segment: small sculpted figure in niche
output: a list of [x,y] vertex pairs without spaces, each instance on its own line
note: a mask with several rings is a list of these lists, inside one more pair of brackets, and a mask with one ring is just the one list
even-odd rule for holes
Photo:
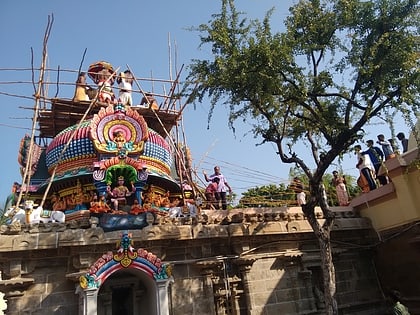
[[137,215],[141,213],[145,212],[145,211],[139,203],[140,202],[136,199],[135,198],[133,205],[131,207],[130,214]]
[[167,209],[165,210],[169,209],[171,202],[169,196],[170,198],[170,192],[168,191],[162,196],[160,196],[160,208]]
[[132,194],[136,192],[136,191],[135,187],[133,183],[131,183],[131,190],[130,190],[124,185],[125,181],[124,177],[120,176],[119,178],[118,176],[118,183],[116,187],[111,191],[111,188],[108,186],[107,188],[108,192],[111,196],[111,201],[113,204],[114,210],[119,210],[119,205],[126,205],[127,197],[131,196]]
[[83,191],[83,189],[79,184],[76,189],[76,193],[74,194],[75,208],[73,209],[78,210],[87,210],[87,208],[85,202],[85,195]]
[[76,206],[76,194],[70,194],[65,197],[66,206],[66,210],[74,210]]
[[118,149],[120,149],[124,147],[126,142],[127,142],[123,133],[124,132],[118,131],[114,133],[114,137],[113,140],[115,143]]
[[98,197],[96,194],[93,196],[93,200],[90,202],[90,206],[89,210],[94,213],[105,213],[110,211],[111,210],[109,206],[106,201],[105,195],[103,194],[101,194],[98,201]]
[[67,207],[65,200],[56,193],[55,192],[51,198],[52,210],[57,211],[65,211]]
[[107,143],[107,149],[110,150],[114,151],[115,150],[122,153],[126,153],[128,151],[132,151],[134,147],[132,141],[127,141],[126,137],[123,131],[119,130],[114,132],[113,131],[112,139],[108,140]]

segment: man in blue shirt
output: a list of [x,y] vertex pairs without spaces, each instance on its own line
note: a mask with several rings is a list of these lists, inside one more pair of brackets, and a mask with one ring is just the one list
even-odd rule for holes
[[384,154],[380,148],[375,146],[374,145],[374,141],[372,140],[367,140],[366,145],[367,143],[368,149],[362,153],[367,154],[368,154],[375,169],[375,174],[378,180],[381,185],[384,185],[388,183],[387,177],[385,176],[378,176],[378,173],[384,159]]

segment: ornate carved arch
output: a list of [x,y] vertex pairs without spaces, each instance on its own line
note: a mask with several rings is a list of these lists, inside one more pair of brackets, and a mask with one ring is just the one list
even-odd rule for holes
[[130,234],[124,233],[119,243],[119,248],[115,253],[110,251],[102,255],[90,268],[88,273],[80,277],[80,285],[82,289],[93,288],[99,288],[104,281],[113,273],[124,268],[134,268],[144,272],[153,279],[158,280],[171,278],[172,272],[172,266],[167,264],[163,264],[161,260],[154,254],[144,249],[140,248],[136,250],[132,245],[133,243]]
[[122,236],[116,251],[110,251],[102,255],[90,268],[88,272],[79,278],[79,287],[77,291],[82,297],[83,302],[82,315],[93,314],[97,314],[97,296],[100,288],[110,276],[118,271],[132,268],[145,274],[150,280],[155,282],[156,294],[157,299],[156,314],[163,315],[169,315],[168,298],[168,286],[172,279],[172,266],[169,264],[165,264],[154,254],[142,248],[136,249],[133,246],[133,242],[129,233],[125,232]]

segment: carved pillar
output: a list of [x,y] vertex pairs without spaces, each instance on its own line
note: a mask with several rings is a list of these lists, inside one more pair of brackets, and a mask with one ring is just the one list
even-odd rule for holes
[[168,279],[156,280],[157,290],[157,299],[158,303],[157,303],[159,308],[158,313],[160,315],[169,315],[169,305],[168,294],[168,290],[169,284],[174,280],[171,278]]
[[241,273],[246,303],[247,315],[251,315],[252,313],[252,308],[253,302],[252,304],[251,289],[251,285],[249,279],[249,273],[251,269],[253,264],[256,260],[255,258],[240,258],[233,261],[238,266]]
[[[310,270],[306,269],[298,272],[299,277],[301,278],[304,283],[304,288],[306,288],[307,294],[309,297],[315,295],[313,294],[312,271]],[[311,299],[311,310],[314,310],[314,312],[317,308],[315,304],[315,299]]]
[[241,280],[236,277],[230,281],[230,285],[231,297],[230,296],[231,301],[232,311],[232,315],[240,315],[240,301],[242,294],[243,296],[244,291],[238,289],[239,281],[243,281]]
[[[112,293],[110,292],[106,292],[108,293],[103,294],[102,298],[100,298],[104,312],[104,315],[112,315]],[[98,302],[99,304],[99,301]]]
[[201,269],[201,274],[203,275],[204,287],[204,293],[207,298],[207,303],[209,306],[209,314],[216,314],[215,305],[215,292],[213,284],[213,279],[215,275],[215,270],[219,270],[221,261],[202,261],[195,264]]
[[217,294],[216,299],[216,306],[217,312],[214,314],[218,315],[222,315],[227,313],[227,311],[224,305],[225,305],[225,300],[222,295]]
[[81,314],[78,315],[96,315],[97,313],[97,297],[99,289],[97,288],[90,288],[82,289],[79,284],[75,292],[77,293],[82,297]]
[[240,302],[240,296],[237,295],[233,297],[233,306],[234,304],[233,313],[235,315],[240,315],[240,305],[239,300]]

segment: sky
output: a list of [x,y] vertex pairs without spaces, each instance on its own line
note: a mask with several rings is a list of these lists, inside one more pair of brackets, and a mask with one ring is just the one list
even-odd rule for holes
[[[148,1],[138,0],[117,1],[75,0],[71,1],[49,0],[38,1],[2,0],[0,4],[0,39],[2,48],[0,52],[0,101],[2,112],[0,116],[0,131],[4,135],[2,143],[5,153],[0,162],[0,204],[5,200],[14,181],[21,182],[17,158],[20,139],[30,131],[34,104],[32,99],[11,96],[6,94],[30,96],[34,93],[30,71],[4,70],[27,68],[40,66],[42,55],[42,43],[49,15],[53,14],[54,20],[48,44],[48,68],[78,70],[86,48],[82,69],[86,71],[89,64],[102,60],[110,62],[115,68],[126,69],[127,65],[132,69],[136,77],[149,77],[167,79],[182,67],[181,80],[187,75],[189,62],[194,59],[211,58],[210,46],[200,47],[199,33],[190,29],[209,21],[212,15],[220,10],[220,1],[214,0],[208,1],[186,0],[169,1],[161,0]],[[271,184],[289,183],[289,164],[282,164],[272,143],[256,146],[261,140],[254,138],[247,124],[237,124],[235,135],[228,127],[228,110],[222,107],[217,108],[209,125],[208,120],[209,101],[195,105],[189,104],[184,111],[184,120],[186,140],[193,156],[193,167],[200,176],[197,180],[202,181],[202,171],[212,172],[214,166],[218,164],[233,190],[239,196],[249,188]],[[243,11],[248,19],[262,19],[267,11],[274,7],[272,30],[282,30],[283,20],[289,13],[288,9],[296,0],[236,0],[238,11]],[[343,169],[346,174],[357,176],[354,155],[349,154],[344,157]],[[386,124],[378,124],[372,130],[371,138],[375,139],[378,129],[389,138],[390,132]],[[58,97],[71,98],[73,90],[59,89]],[[398,121],[396,132],[407,132],[408,128]],[[50,85],[48,91],[51,98],[57,93],[56,86]],[[157,91],[169,88],[163,85],[153,87]],[[76,76],[59,80],[75,82]],[[49,81],[55,81],[55,77],[49,77]]]

